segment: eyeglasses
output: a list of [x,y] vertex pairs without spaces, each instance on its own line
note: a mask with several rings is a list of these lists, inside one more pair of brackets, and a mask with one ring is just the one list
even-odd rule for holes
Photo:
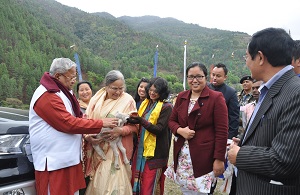
[[77,79],[77,73],[76,76],[70,77],[69,77],[63,74],[60,74],[69,80],[71,80],[72,81]]
[[109,87],[112,91],[117,92],[119,89],[119,91],[123,91],[124,89],[124,87],[119,87],[121,88],[115,87],[113,87],[109,86]]
[[248,57],[247,53],[246,55],[243,56],[244,60],[247,61]]
[[196,80],[200,81],[201,79],[202,81],[205,76],[199,75],[193,76],[195,75],[189,75],[188,74],[187,79],[192,81],[192,80],[196,78]]

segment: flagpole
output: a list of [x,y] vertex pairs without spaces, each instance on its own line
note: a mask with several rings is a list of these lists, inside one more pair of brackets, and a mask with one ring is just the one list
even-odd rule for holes
[[186,50],[187,40],[185,40],[184,47],[184,67],[183,74],[184,72],[183,81],[183,88],[185,92],[186,88]]
[[158,58],[158,44],[156,47],[156,51],[154,57],[154,71],[153,76],[154,78],[157,77],[157,72]]
[[[211,75],[212,71],[214,67],[214,63],[213,62],[210,66],[209,77],[210,75],[210,83],[214,82],[213,81],[213,79]],[[213,59],[214,59],[214,55],[215,56],[213,53],[212,58]],[[213,61],[213,60],[212,60],[212,61]]]

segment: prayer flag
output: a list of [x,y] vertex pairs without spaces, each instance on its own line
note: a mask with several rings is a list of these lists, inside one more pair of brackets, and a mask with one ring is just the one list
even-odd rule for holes
[[80,64],[79,57],[77,53],[75,53],[74,56],[77,67],[77,71],[79,80],[79,82],[82,81],[82,77]]

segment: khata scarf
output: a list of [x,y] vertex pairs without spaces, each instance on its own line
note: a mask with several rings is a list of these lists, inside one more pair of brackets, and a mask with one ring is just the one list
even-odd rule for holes
[[[156,145],[156,135],[153,134],[148,131],[143,127],[142,126],[140,138],[137,154],[136,169],[136,173],[134,176],[133,193],[137,195],[140,191],[140,177],[142,174],[144,169],[145,163],[147,158],[150,158],[154,156],[155,149]],[[160,114],[163,104],[162,100],[158,102],[155,102],[154,104],[145,115],[145,119],[155,125]],[[142,116],[145,111],[146,110],[149,103],[149,99],[145,99],[141,104],[141,105],[138,111],[139,116]]]
[[45,72],[40,81],[40,85],[41,84],[46,88],[48,92],[52,93],[56,93],[60,91],[61,90],[66,96],[70,101],[72,105],[72,108],[76,117],[82,117],[82,112],[80,111],[80,107],[78,102],[74,94],[69,91],[60,81],[50,75],[49,72]]
[[[146,130],[145,133],[143,140],[144,144],[144,149],[143,156],[147,158],[150,158],[154,156],[154,153],[156,145],[156,135],[153,134]],[[162,101],[158,101],[157,103],[156,101],[150,111],[146,114],[145,119],[155,125],[160,114],[162,107],[163,103]],[[142,116],[147,107],[149,103],[149,99],[145,99],[142,103],[138,111],[139,116]],[[142,128],[144,132],[144,128],[142,126]]]

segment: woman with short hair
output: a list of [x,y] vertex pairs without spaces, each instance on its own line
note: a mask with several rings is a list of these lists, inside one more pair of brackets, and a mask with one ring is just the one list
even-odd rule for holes
[[[84,152],[85,156],[84,160],[85,164],[85,174],[90,177],[90,182],[85,194],[94,195],[114,194],[115,193],[119,195],[128,195],[132,194],[132,189],[130,184],[131,172],[130,164],[124,164],[122,154],[120,151],[119,160],[120,169],[116,169],[114,165],[114,157],[112,147],[110,147],[108,142],[101,138],[97,138],[93,135],[85,135],[85,140]],[[108,72],[105,78],[105,87],[101,88],[91,99],[86,111],[87,117],[93,119],[98,119],[115,117],[117,113],[123,113],[128,114],[132,112],[136,112],[136,107],[135,102],[131,95],[125,92],[126,90],[125,80],[123,74],[117,70],[113,70]],[[120,136],[122,136],[122,143],[126,150],[126,155],[129,160],[133,150],[132,134],[137,131],[136,125],[127,124],[121,127],[116,127],[112,130],[107,132],[104,135],[105,140],[114,140]],[[99,145],[105,153],[106,159],[104,161],[95,150],[92,145]]]

